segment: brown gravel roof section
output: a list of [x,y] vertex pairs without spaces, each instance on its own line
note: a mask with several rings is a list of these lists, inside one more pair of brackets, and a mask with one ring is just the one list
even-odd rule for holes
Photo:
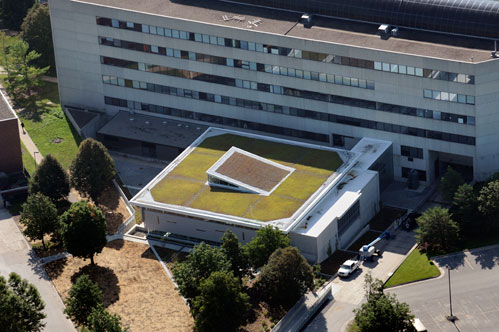
[[269,191],[275,187],[289,172],[289,171],[273,166],[254,158],[245,155],[235,151],[225,162],[216,169],[216,172],[241,182],[266,191]]

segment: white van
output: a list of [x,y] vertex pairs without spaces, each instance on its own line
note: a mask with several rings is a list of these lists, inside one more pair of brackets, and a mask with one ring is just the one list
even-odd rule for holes
[[417,318],[416,317],[413,321],[413,326],[417,332],[427,332],[427,330],[421,321]]

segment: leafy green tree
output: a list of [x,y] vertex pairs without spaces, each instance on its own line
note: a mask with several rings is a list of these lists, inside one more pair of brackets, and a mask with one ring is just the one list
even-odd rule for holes
[[5,26],[9,29],[18,31],[28,10],[35,4],[36,0],[3,0],[0,2],[1,8],[1,17]]
[[445,174],[440,181],[440,188],[443,200],[448,203],[452,202],[455,193],[460,185],[464,184],[464,181],[460,173],[456,171],[449,165]]
[[452,207],[452,214],[460,226],[461,233],[472,231],[478,226],[480,225],[480,216],[478,210],[478,200],[476,195],[472,186],[468,184],[462,184],[457,190],[454,196]]
[[86,201],[80,201],[72,204],[70,208],[60,217],[60,225],[63,242],[66,250],[74,256],[85,258],[90,258],[92,266],[94,263],[94,255],[101,252],[107,243],[106,236],[106,221],[100,209]]
[[227,230],[222,238],[222,242],[221,249],[226,256],[230,262],[232,271],[234,275],[240,278],[245,275],[247,270],[248,260],[246,254],[242,245],[239,241],[238,237],[231,231]]
[[107,311],[101,303],[91,309],[90,315],[87,317],[87,321],[89,332],[127,332],[130,330],[122,325],[120,316],[116,314],[112,314]]
[[258,285],[271,303],[277,304],[286,307],[290,307],[303,295],[309,290],[314,290],[314,277],[312,268],[301,254],[297,248],[294,247],[278,248],[270,257],[267,264],[261,270],[260,277],[258,281]]
[[38,166],[31,179],[29,185],[29,190],[30,194],[37,193],[39,192],[48,197],[55,203],[66,199],[70,190],[69,177],[68,175],[56,158],[49,154],[48,153]]
[[116,175],[114,163],[107,150],[103,144],[91,138],[87,138],[81,142],[78,152],[70,167],[71,183],[77,190],[85,196],[89,197],[96,203],[102,192],[108,184]]
[[13,272],[9,275],[8,283],[3,276],[0,276],[0,330],[12,332],[35,332],[42,331],[45,325],[42,321],[46,316],[43,312],[45,305],[36,287],[28,282],[26,279],[23,279],[17,274]]
[[425,211],[417,220],[417,223],[419,227],[416,231],[416,238],[419,245],[431,252],[437,252],[446,251],[454,247],[459,238],[459,227],[457,223],[453,221],[448,210],[440,207],[435,207]]
[[173,274],[179,290],[182,295],[190,301],[199,295],[199,286],[202,281],[210,276],[211,272],[224,271],[230,271],[231,265],[227,258],[221,250],[210,246],[202,242],[201,244],[194,247],[194,248],[189,254],[184,262],[176,264],[173,270]]
[[243,292],[238,278],[233,276],[232,272],[223,271],[214,272],[207,278],[202,281],[199,287],[200,293],[193,302],[192,307],[192,311],[195,322],[195,330],[199,332],[207,332],[212,331],[229,332],[236,331],[238,327],[244,323],[250,307],[249,300],[249,296]]
[[5,84],[7,90],[10,95],[13,96],[16,103],[21,104],[27,100],[29,102],[33,102],[32,98],[34,89],[40,87],[42,83],[42,77],[48,71],[48,67],[43,68],[39,68],[34,65],[33,62],[38,59],[41,55],[35,51],[29,51],[29,44],[20,39],[18,39],[9,47],[9,54],[6,58],[8,68]]
[[35,61],[35,64],[41,67],[49,66],[51,68],[55,68],[55,63],[50,16],[48,5],[44,4],[37,3],[30,8],[21,26],[22,31],[21,36],[30,46],[30,50],[33,50],[43,55]]
[[59,225],[58,222],[58,213],[56,208],[49,198],[40,193],[29,195],[25,203],[23,202],[21,216],[19,222],[26,226],[26,229],[22,232],[32,240],[41,240],[44,248],[46,248],[44,239],[44,235],[49,234],[56,231]]
[[80,325],[87,325],[87,320],[93,309],[103,304],[103,296],[97,284],[91,280],[87,274],[82,274],[71,287],[67,298],[65,302],[66,307],[64,313],[74,322]]
[[362,304],[360,308],[354,309],[355,317],[355,322],[358,327],[358,332],[404,332],[413,331],[412,322],[414,317],[410,312],[409,306],[405,303],[401,303],[396,299],[395,295],[388,294],[384,294],[381,280],[373,280],[370,274],[365,275],[365,285],[367,302]]
[[480,193],[478,197],[479,207],[480,212],[491,220],[497,221],[499,217],[499,180],[495,180],[490,182],[480,190]]
[[280,230],[269,225],[269,226],[264,227],[257,231],[257,235],[245,246],[250,263],[253,268],[259,268],[266,264],[271,254],[278,248],[284,248],[290,245],[289,237],[281,232]]

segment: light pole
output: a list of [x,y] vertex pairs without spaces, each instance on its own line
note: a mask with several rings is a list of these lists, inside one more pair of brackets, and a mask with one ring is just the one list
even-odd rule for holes
[[448,265],[446,265],[446,266],[448,273],[448,281],[449,293],[450,311],[450,315],[446,317],[449,321],[454,322],[457,318],[457,317],[453,315],[452,306],[451,286],[451,280],[450,275],[451,267]]
[[37,151],[34,151],[33,153],[35,166],[35,170],[37,168],[36,155],[36,154],[40,152]]

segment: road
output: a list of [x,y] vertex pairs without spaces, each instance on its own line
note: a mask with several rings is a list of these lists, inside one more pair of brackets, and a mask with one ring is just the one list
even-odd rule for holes
[[[437,258],[435,261],[445,274],[439,278],[408,285],[393,288],[388,291],[395,294],[400,300],[408,303],[416,317],[420,319],[428,330],[436,332],[499,331],[499,246],[472,250],[448,256]],[[451,281],[453,314],[459,319],[454,324],[448,321],[445,316],[450,314],[448,283],[448,276],[445,266],[451,266]]]
[[15,223],[10,214],[6,209],[0,208],[0,275],[7,277],[10,272],[15,272],[36,286],[45,304],[45,308],[44,312],[47,314],[45,331],[56,331],[67,332],[76,331],[71,321],[67,319],[63,313],[64,306],[56,290],[28,244]]
[[348,278],[343,279],[337,278],[333,281],[333,292],[334,301],[330,304],[324,307],[321,312],[302,330],[306,332],[321,332],[326,331],[337,332],[344,331],[347,325],[354,317],[352,310],[360,305],[364,300],[364,277],[368,272],[375,278],[381,279],[384,283],[389,277],[403,261],[415,244],[414,233],[399,230],[395,234],[395,239],[383,240],[381,248],[383,252],[382,258],[378,258],[373,262],[364,262],[358,270],[353,275]]

